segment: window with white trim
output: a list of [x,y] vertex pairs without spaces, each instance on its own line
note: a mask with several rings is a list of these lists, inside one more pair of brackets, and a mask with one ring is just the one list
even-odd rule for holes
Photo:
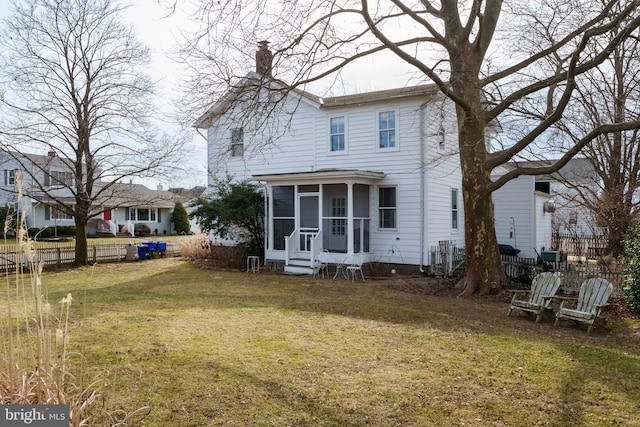
[[59,206],[55,206],[51,207],[51,220],[73,220],[73,216],[66,210],[61,206],[57,205]]
[[458,229],[458,189],[452,189],[451,192],[451,225],[452,229]]
[[15,185],[16,183],[16,170],[10,170],[8,171],[8,175],[7,184],[10,185]]
[[244,153],[244,133],[243,128],[231,129],[231,157],[242,157]]
[[157,208],[130,208],[129,213],[129,218],[131,221],[144,222],[157,222]]
[[389,148],[396,148],[396,113],[393,109],[392,111],[383,111],[378,113],[378,148],[382,149]]
[[333,152],[345,151],[346,147],[345,120],[345,116],[339,116],[330,118],[330,151]]
[[396,187],[379,187],[379,229],[393,229],[397,228],[397,210]]
[[50,178],[50,186],[61,186],[72,187],[74,180],[74,174],[69,171],[60,171],[52,170],[49,172]]

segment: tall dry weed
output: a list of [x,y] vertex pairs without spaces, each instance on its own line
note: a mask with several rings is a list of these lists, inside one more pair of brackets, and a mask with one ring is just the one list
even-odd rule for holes
[[[43,263],[38,261],[33,239],[28,236],[26,222],[26,210],[18,213],[16,230],[9,229],[13,218],[6,218],[3,233],[6,248],[9,231],[16,233],[16,252],[1,254],[5,259],[6,319],[0,319],[2,342],[0,350],[0,404],[68,404],[70,409],[70,426],[138,426],[149,412],[149,407],[144,407],[132,412],[108,409],[101,391],[108,383],[108,372],[91,373],[80,354],[68,352],[70,308],[74,297],[69,293],[53,307],[48,301],[47,291],[42,282]],[[21,180],[17,179],[18,201],[22,198]]]
[[181,256],[192,259],[206,258],[211,256],[211,250],[210,243],[207,236],[199,236],[198,238],[185,240],[178,242],[181,250]]

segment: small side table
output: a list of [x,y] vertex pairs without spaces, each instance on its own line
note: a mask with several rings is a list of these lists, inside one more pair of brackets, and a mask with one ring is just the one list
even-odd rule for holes
[[258,256],[248,256],[247,259],[247,272],[259,273],[259,268],[260,260]]

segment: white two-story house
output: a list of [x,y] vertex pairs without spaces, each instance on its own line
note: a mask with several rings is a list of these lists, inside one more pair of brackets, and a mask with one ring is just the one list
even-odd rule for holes
[[[462,247],[464,243],[464,220],[455,113],[451,102],[445,99],[433,84],[326,98],[297,90],[288,90],[285,84],[270,77],[270,66],[263,70],[258,59],[255,73],[251,71],[238,88],[224,96],[196,121],[195,126],[207,131],[208,147],[209,184],[230,175],[235,181],[252,180],[263,184],[266,197],[266,242],[265,261],[283,262],[287,271],[306,271],[323,251],[332,263],[343,263],[355,254],[364,254],[366,260],[389,264],[404,264],[421,271],[430,261],[429,248],[444,240]],[[255,99],[260,100],[263,113],[249,113]],[[264,101],[277,98],[271,107]],[[257,53],[257,58],[267,47],[263,45]]]

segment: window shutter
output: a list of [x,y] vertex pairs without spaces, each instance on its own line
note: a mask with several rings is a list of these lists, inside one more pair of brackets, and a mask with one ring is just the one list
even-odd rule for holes
[[45,206],[45,220],[50,220],[51,218],[51,210],[50,206]]
[[4,185],[8,185],[8,170],[4,170]]
[[125,219],[127,222],[130,218],[129,209],[127,206],[125,209]]
[[50,174],[50,172],[49,171],[45,171],[44,181],[44,185],[47,187],[51,185]]
[[161,221],[161,208],[158,208],[157,211],[157,222],[160,223]]

